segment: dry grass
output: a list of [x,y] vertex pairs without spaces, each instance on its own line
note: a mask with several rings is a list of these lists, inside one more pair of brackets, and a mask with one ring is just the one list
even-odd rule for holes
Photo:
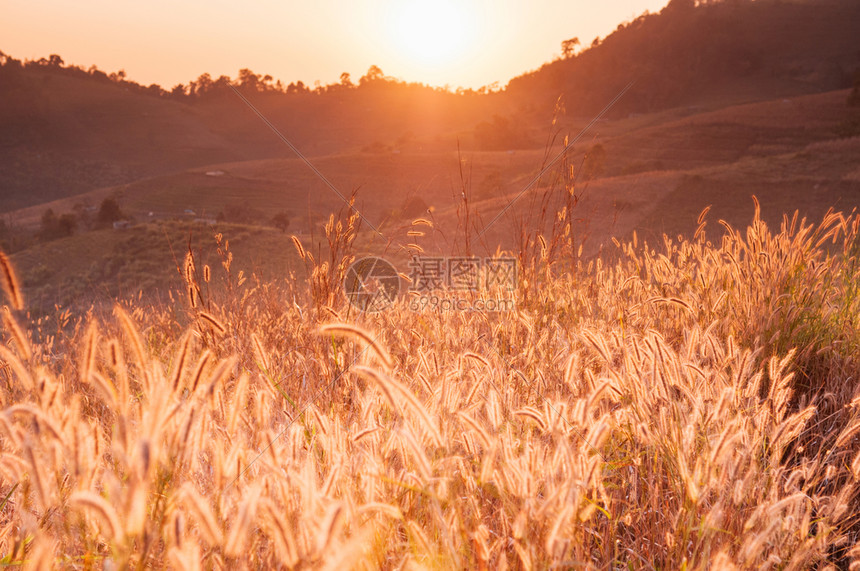
[[[117,307],[114,317],[85,319],[63,340],[32,330],[18,313],[4,313],[5,346],[0,349],[0,551],[3,563],[78,568],[206,567],[353,568],[763,568],[858,567],[860,444],[858,232],[860,217],[831,214],[818,226],[790,219],[774,234],[758,219],[743,233],[728,227],[721,243],[667,240],[662,246],[623,244],[615,262],[573,263],[540,255],[516,313],[410,313],[403,304],[381,314],[355,315],[335,289],[350,248],[310,270],[309,292],[290,284],[247,283],[224,267],[205,270],[205,280],[229,279],[223,299],[202,298],[193,259],[187,262],[186,307]],[[327,228],[334,245],[349,246],[354,226],[332,220]]]

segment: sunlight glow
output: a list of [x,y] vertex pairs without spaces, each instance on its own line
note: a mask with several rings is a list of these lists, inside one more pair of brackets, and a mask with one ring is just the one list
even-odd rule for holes
[[421,66],[442,66],[454,62],[458,55],[470,46],[473,36],[474,13],[469,11],[469,3],[464,1],[458,2],[447,0],[407,0],[393,4],[389,23],[396,49],[402,52],[404,57]]

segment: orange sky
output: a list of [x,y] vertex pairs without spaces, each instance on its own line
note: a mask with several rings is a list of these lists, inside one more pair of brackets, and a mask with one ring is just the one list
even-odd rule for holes
[[605,37],[621,22],[630,20],[647,10],[659,11],[669,0],[517,0],[364,0],[360,1],[308,0],[302,2],[266,0],[149,0],[140,3],[127,0],[1,0],[0,49],[17,58],[36,59],[57,52],[68,64],[95,65],[108,72],[124,69],[130,78],[143,84],[158,83],[167,88],[205,73],[235,77],[242,66],[287,82],[302,80],[307,84],[336,82],[344,70],[357,79],[372,65],[377,65],[389,76],[436,85],[478,87],[498,81],[502,86],[512,77],[536,68],[560,54],[560,41],[577,35],[587,45],[596,36]]

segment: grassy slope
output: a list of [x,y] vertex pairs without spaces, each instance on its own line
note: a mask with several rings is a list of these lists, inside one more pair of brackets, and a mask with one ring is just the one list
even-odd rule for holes
[[856,180],[858,137],[843,138],[844,128],[860,118],[860,110],[846,107],[846,90],[737,106],[680,117],[661,113],[662,122],[655,124],[650,116],[630,118],[601,127],[602,132],[583,147],[599,142],[607,152],[605,175],[577,188],[585,195],[580,207],[581,216],[590,219],[590,252],[594,252],[612,236],[627,237],[634,230],[660,242],[662,233],[690,235],[695,229],[695,219],[706,206],[713,206],[712,215],[741,227],[748,222],[752,194],[759,196],[767,222],[775,223],[796,209],[816,219],[832,206],[848,211],[860,204],[860,186]]
[[0,142],[6,149],[5,159],[0,164],[0,183],[5,189],[0,208],[5,211],[19,205],[32,204],[161,173],[179,170],[192,166],[244,157],[229,139],[211,131],[196,111],[186,105],[142,94],[129,92],[117,85],[29,69],[21,82],[4,88],[3,96],[6,103],[0,117]]
[[[667,244],[654,253],[627,245],[619,263],[578,265],[571,275],[567,258],[522,274],[514,312],[414,312],[402,302],[382,314],[356,315],[341,297],[311,297],[303,283],[247,284],[219,295],[207,313],[183,303],[131,303],[115,317],[88,317],[71,331],[33,331],[36,343],[15,334],[11,314],[5,314],[0,431],[3,514],[9,524],[0,529],[0,551],[11,564],[58,566],[78,563],[165,568],[225,567],[382,568],[415,564],[433,568],[676,567],[691,569],[759,568],[776,563],[787,568],[857,565],[860,456],[856,407],[860,385],[857,262],[860,220],[831,217],[818,229],[807,227],[774,233],[759,221],[711,247],[700,241]],[[837,238],[829,253],[815,244],[825,234]]]
[[[32,310],[37,315],[51,313],[54,303],[79,310],[87,308],[90,304],[103,305],[116,298],[131,298],[141,294],[166,301],[169,290],[182,291],[183,280],[179,271],[190,244],[195,256],[198,272],[207,264],[216,269],[221,267],[224,257],[218,254],[215,233],[222,233],[237,261],[230,270],[235,278],[241,270],[248,277],[276,282],[289,278],[291,271],[304,276],[304,268],[298,265],[295,249],[288,235],[276,229],[222,223],[216,227],[175,221],[146,223],[122,231],[110,229],[88,232],[36,246],[13,256]],[[220,288],[219,282],[210,287]]]
[[[698,113],[685,109],[600,124],[587,142],[577,145],[569,159],[577,169],[587,148],[599,142],[607,150],[606,173],[586,184],[579,181],[574,188],[583,195],[575,215],[582,220],[576,230],[587,236],[586,253],[594,253],[607,244],[610,236],[629,236],[633,231],[655,243],[662,234],[692,233],[698,213],[711,204],[713,217],[741,226],[748,220],[752,194],[759,196],[767,222],[777,223],[783,214],[799,209],[801,214],[819,218],[830,205],[849,211],[860,202],[860,181],[856,180],[858,138],[841,138],[838,133],[859,114],[845,105],[846,91],[742,105]],[[12,216],[19,225],[36,225],[45,206],[64,213],[83,199],[94,205],[103,197],[119,191],[124,209],[140,221],[180,216],[187,208],[210,218],[229,204],[247,204],[258,210],[263,222],[279,211],[291,212],[290,233],[297,233],[308,243],[311,229],[320,237],[320,223],[344,205],[299,159],[284,158],[221,164],[145,180],[19,211]],[[344,154],[313,158],[314,164],[346,195],[357,188],[357,206],[386,236],[385,242],[369,232],[362,240],[365,252],[405,259],[400,247],[414,241],[428,253],[458,252],[454,239],[459,227],[461,175],[456,153],[405,152]],[[462,152],[463,177],[471,190],[473,230],[487,224],[530,181],[545,159],[545,151]],[[107,231],[34,248],[17,256],[24,261],[25,278],[57,288],[54,279],[72,275],[80,284],[96,278],[114,279],[122,263],[101,264],[116,271],[90,274],[89,265],[103,258],[113,258],[124,248],[125,234]],[[523,195],[474,248],[481,255],[494,252],[496,243],[513,250],[520,221],[528,227],[535,224],[541,196],[553,177],[545,177],[537,189]],[[430,216],[437,227],[422,238],[406,238],[407,217],[388,216],[411,196],[418,196],[434,209]],[[166,268],[173,264],[164,239],[145,228],[132,230],[132,237],[143,231],[153,247],[137,255],[151,266]],[[261,257],[277,256],[283,245],[277,241],[258,244]],[[66,248],[88,252],[71,266],[60,252]],[[225,171],[223,176],[206,176],[212,169]]]

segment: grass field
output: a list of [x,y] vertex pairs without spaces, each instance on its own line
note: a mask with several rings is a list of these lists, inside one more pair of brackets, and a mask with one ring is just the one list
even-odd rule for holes
[[[184,256],[180,263],[185,280],[169,300],[156,304],[132,301],[55,326],[27,321],[28,294],[3,260],[7,299],[0,376],[0,555],[4,564],[78,568],[496,568],[856,568],[860,469],[858,271],[860,217],[829,213],[819,225],[786,217],[781,229],[770,229],[757,215],[751,226],[736,231],[704,216],[692,240],[620,244],[613,262],[582,262],[563,247],[570,234],[560,232],[521,259],[514,312],[426,312],[410,310],[408,297],[377,315],[356,313],[340,292],[343,274],[354,253],[354,217],[329,224],[333,265],[294,249],[309,280],[242,280],[223,266]],[[720,226],[723,238],[706,244],[704,225]]]
[[[860,571],[860,68],[860,4],[853,0],[663,0],[664,9],[627,20],[590,44],[564,39],[561,56],[507,82],[470,90],[405,82],[372,65],[364,76],[341,74],[339,83],[307,85],[242,68],[233,80],[220,67],[265,62],[247,51],[268,27],[255,25],[242,43],[242,17],[261,17],[268,8],[245,10],[220,37],[230,56],[186,85],[144,87],[122,72],[66,65],[58,52],[36,61],[0,55],[0,566],[33,569],[277,569],[322,570],[752,569]],[[277,54],[302,49],[287,71],[297,74],[328,49],[351,68],[350,37],[384,52],[385,34],[365,33],[354,18],[337,34],[339,11],[321,11],[319,25],[277,40]],[[525,36],[488,34],[506,11],[522,24],[529,10],[495,5],[479,29],[421,40],[426,48],[472,37],[490,59],[457,57],[457,65],[488,65]],[[164,41],[188,11],[186,40],[220,23],[179,7],[162,17],[132,23]],[[107,59],[141,73],[132,30],[105,11],[100,30],[119,30],[130,39]],[[63,48],[54,13],[42,27],[55,51]],[[180,66],[203,53],[192,49],[170,57]],[[323,51],[308,40],[337,32]],[[445,20],[467,15],[470,6],[458,6]],[[147,44],[146,59],[168,53]],[[608,3],[583,10],[610,14]],[[386,24],[390,11],[366,20]]]
[[[695,231],[694,218],[705,207],[712,204],[714,215],[739,226],[747,222],[751,194],[759,196],[765,221],[775,224],[783,213],[799,209],[802,215],[820,218],[829,206],[849,210],[860,200],[860,181],[857,176],[858,133],[851,130],[860,117],[860,110],[846,106],[849,89],[826,93],[715,108],[686,108],[598,123],[568,154],[567,161],[574,170],[583,215],[591,221],[585,253],[594,254],[613,236],[629,239],[634,231],[658,241],[664,232],[672,236]],[[344,197],[356,193],[357,205],[373,225],[386,227],[384,235],[411,220],[401,210],[409,200],[419,198],[432,209],[438,237],[456,234],[462,190],[466,190],[477,217],[471,231],[476,233],[522,191],[547,162],[561,150],[564,136],[574,137],[585,124],[580,118],[561,116],[557,125],[534,125],[532,131],[546,133],[546,148],[510,151],[450,151],[346,152],[310,158]],[[100,189],[8,213],[5,221],[26,231],[36,228],[47,207],[59,214],[71,212],[77,204],[95,207],[107,196],[117,196],[124,211],[140,222],[185,216],[186,209],[211,219],[229,206],[247,206],[259,214],[253,224],[268,224],[270,216],[282,211],[290,213],[292,232],[307,233],[343,205],[339,197],[306,165],[283,148],[284,158],[221,163]],[[499,243],[506,249],[516,248],[517,217],[506,216],[485,238],[491,253]],[[560,175],[554,168],[516,202],[514,212],[525,217],[537,214],[529,209]],[[602,168],[592,176],[583,176],[583,159],[596,144],[606,149]],[[451,239],[421,242],[422,247],[449,254]]]
[[[168,291],[182,287],[182,261],[190,248],[199,264],[220,267],[226,255],[232,255],[237,262],[231,269],[234,275],[241,271],[247,279],[274,281],[286,279],[300,268],[290,235],[273,228],[235,224],[220,224],[215,228],[204,224],[179,221],[157,221],[120,230],[107,229],[88,232],[34,246],[12,257],[22,273],[22,281],[28,292],[28,309],[35,315],[41,316],[55,312],[55,305],[75,311],[85,310],[91,305],[110,304],[112,299],[126,299],[141,296],[165,300]],[[218,232],[229,249],[225,253],[223,242],[219,248],[215,236]]]

